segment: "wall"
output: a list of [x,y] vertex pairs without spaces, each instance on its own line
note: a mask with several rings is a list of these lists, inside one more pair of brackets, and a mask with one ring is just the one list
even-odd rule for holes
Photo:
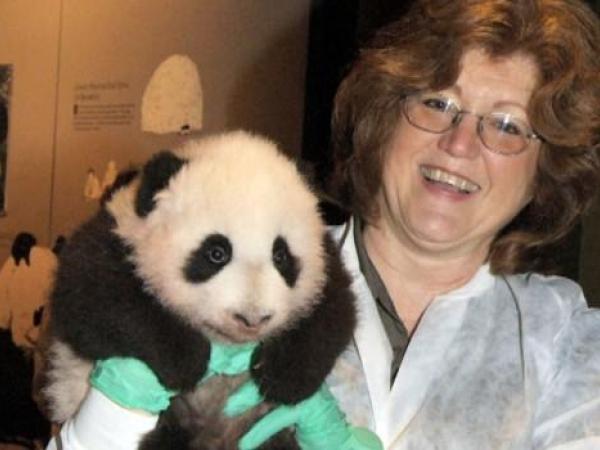
[[[97,202],[84,199],[83,190],[88,170],[92,168],[101,180],[110,159],[121,169],[144,160],[154,151],[175,145],[181,138],[177,136],[160,136],[140,131],[140,105],[145,86],[158,64],[172,54],[187,54],[199,67],[204,93],[204,133],[242,127],[268,134],[293,152],[300,152],[309,1],[282,2],[278,0],[112,0],[48,0],[41,2],[6,0],[0,3],[0,36],[6,44],[0,50],[0,63],[13,63],[15,76],[9,140],[8,215],[0,220],[0,234],[4,239],[1,252],[6,255],[8,239],[20,230],[29,229],[49,246],[59,234],[68,234],[97,208]],[[95,96],[98,103],[132,104],[129,124],[103,125],[94,130],[78,127],[74,110],[87,101],[85,95]]]
[[41,8],[32,8],[33,1],[5,0],[0,3],[0,64],[13,64],[13,77],[9,116],[6,198],[6,217],[0,217],[0,255],[3,259],[15,233],[25,228],[31,231],[43,241],[48,241],[48,225],[51,205],[52,163],[55,128],[56,89],[57,79],[57,61],[59,41],[60,5],[59,1],[46,1]]

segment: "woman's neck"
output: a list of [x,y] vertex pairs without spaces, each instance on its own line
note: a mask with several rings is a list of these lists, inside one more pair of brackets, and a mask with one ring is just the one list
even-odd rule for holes
[[485,256],[480,252],[474,252],[467,254],[456,254],[443,256],[426,251],[420,251],[414,246],[409,246],[383,228],[365,224],[363,231],[364,244],[369,257],[376,268],[397,310],[407,329],[411,333],[425,310],[436,296],[453,290],[465,284],[474,276],[485,260]]

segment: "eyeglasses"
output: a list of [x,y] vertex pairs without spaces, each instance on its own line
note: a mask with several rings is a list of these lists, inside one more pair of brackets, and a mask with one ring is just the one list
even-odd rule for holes
[[471,114],[478,118],[477,133],[483,144],[490,151],[504,155],[513,156],[523,152],[528,146],[531,139],[541,140],[525,122],[508,113],[494,112],[484,115],[475,114],[465,110],[461,110],[453,100],[439,93],[424,93],[412,94],[404,98],[403,113],[410,124],[424,131],[441,134],[459,125],[464,115]]

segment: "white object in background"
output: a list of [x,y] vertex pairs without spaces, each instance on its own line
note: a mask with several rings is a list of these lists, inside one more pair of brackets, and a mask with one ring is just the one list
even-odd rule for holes
[[141,110],[141,130],[158,134],[175,133],[185,133],[202,128],[203,110],[202,89],[197,66],[190,58],[184,55],[172,55],[161,63],[156,69],[147,85],[143,96]]
[[111,187],[115,181],[117,177],[118,172],[117,171],[117,167],[115,161],[111,160],[107,163],[107,167],[103,178],[102,185],[102,191],[104,192],[106,189]]
[[102,194],[102,188],[100,182],[93,169],[89,169],[88,171],[84,188],[84,196],[86,200],[96,200],[100,198]]

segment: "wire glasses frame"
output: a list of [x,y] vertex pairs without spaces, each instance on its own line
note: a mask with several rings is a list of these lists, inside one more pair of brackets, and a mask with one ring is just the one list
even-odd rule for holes
[[410,124],[424,131],[441,134],[459,125],[464,115],[471,114],[478,118],[477,133],[485,148],[495,153],[510,156],[514,156],[526,150],[531,140],[542,140],[525,122],[509,113],[493,112],[483,115],[460,109],[452,100],[440,94],[432,93],[418,93],[404,97],[402,109],[405,116]]

